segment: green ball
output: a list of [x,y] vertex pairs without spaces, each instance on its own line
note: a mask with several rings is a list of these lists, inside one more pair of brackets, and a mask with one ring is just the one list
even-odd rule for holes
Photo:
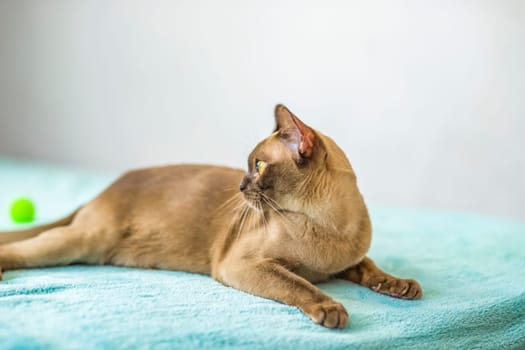
[[35,217],[35,207],[32,201],[26,198],[17,198],[11,206],[10,213],[12,220],[17,223],[29,223],[33,221]]

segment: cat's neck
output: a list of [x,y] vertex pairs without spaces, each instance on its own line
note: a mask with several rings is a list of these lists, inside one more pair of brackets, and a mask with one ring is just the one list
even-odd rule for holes
[[289,202],[289,207],[306,216],[320,227],[337,233],[346,234],[350,231],[356,231],[364,218],[368,219],[368,212],[362,196],[359,191],[353,173],[331,172],[316,175],[315,180],[308,188],[307,193],[302,194],[300,200],[296,198],[291,198]]

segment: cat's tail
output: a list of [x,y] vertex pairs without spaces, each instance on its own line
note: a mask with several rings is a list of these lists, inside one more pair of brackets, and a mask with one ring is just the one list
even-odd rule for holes
[[25,230],[13,231],[0,231],[0,245],[28,239],[36,236],[43,232],[51,229],[57,227],[69,225],[73,220],[76,215],[81,208],[80,208],[68,216],[51,223],[46,224],[36,227]]

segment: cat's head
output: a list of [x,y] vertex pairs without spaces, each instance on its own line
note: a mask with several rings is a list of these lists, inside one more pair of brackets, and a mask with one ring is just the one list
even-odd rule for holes
[[270,208],[302,212],[310,212],[313,207],[318,207],[324,201],[329,200],[337,196],[339,191],[353,190],[355,186],[355,178],[351,165],[343,152],[332,139],[315,130],[304,123],[283,105],[277,105],[275,109],[275,128],[273,133],[258,144],[250,154],[248,160],[248,171],[239,186],[249,204],[260,209]]

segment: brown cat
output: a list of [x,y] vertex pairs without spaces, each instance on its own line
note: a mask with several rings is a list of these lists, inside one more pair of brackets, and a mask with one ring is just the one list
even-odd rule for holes
[[345,328],[349,318],[344,306],[325,294],[313,284],[334,277],[343,278],[366,286],[378,292],[405,299],[416,299],[422,297],[422,291],[416,280],[396,278],[382,271],[366,256],[371,240],[371,225],[367,209],[357,186],[354,172],[344,153],[330,138],[307,126],[281,104],[275,108],[276,127],[273,133],[257,145],[248,158],[248,172],[224,167],[196,165],[183,165],[152,168],[128,172],[97,197],[70,216],[53,224],[26,231],[1,234],[0,265],[4,270],[73,264],[110,264],[122,266],[178,270],[209,274],[218,281],[243,291],[298,307],[316,322],[330,328]]

